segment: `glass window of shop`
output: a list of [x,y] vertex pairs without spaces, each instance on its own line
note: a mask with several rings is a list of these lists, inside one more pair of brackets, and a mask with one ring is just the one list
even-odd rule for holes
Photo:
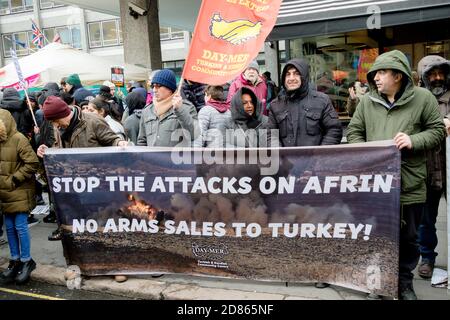
[[[414,71],[417,67],[418,61],[425,56],[431,54],[442,55],[445,59],[450,59],[450,37],[444,26],[448,26],[449,20],[443,20],[406,25],[396,26],[374,30],[363,30],[339,34],[319,36],[289,40],[289,52],[285,53],[286,59],[299,58],[305,58],[310,64],[310,80],[314,88],[329,95],[335,108],[343,119],[347,117],[346,106],[349,95],[349,89],[357,81],[368,89],[366,74],[379,54],[396,49],[402,51],[408,58]],[[281,60],[283,67],[286,60]],[[424,30],[434,30],[434,32],[428,32]]]

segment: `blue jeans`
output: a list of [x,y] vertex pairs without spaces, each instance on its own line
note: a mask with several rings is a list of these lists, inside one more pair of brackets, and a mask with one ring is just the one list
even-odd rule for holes
[[437,247],[438,241],[435,224],[437,219],[440,200],[444,190],[435,190],[428,188],[427,196],[427,200],[425,206],[425,210],[419,229],[419,238],[420,252],[422,257],[422,261],[434,264],[437,254],[434,249]]
[[23,262],[27,262],[31,260],[30,245],[30,237],[27,220],[28,216],[28,213],[19,213],[15,214],[5,214],[5,221],[7,236],[10,250],[11,260],[17,260],[19,259]]

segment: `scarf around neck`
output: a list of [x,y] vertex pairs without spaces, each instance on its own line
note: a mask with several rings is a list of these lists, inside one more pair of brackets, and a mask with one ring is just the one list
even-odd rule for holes
[[156,115],[160,118],[163,116],[173,107],[172,102],[172,101],[174,94],[173,94],[164,100],[159,102],[154,99],[153,103],[155,106]]

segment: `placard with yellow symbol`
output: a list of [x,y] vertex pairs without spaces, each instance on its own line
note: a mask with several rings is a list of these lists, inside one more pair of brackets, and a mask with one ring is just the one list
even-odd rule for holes
[[282,0],[203,0],[193,37],[188,57],[187,57],[183,74],[183,78],[193,81],[213,85],[221,85],[233,79],[241,73],[250,62],[256,58],[265,41],[275,24]]

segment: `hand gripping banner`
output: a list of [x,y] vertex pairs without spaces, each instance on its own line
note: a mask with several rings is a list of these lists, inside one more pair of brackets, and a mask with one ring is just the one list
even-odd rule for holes
[[323,282],[386,296],[397,297],[400,217],[400,154],[395,145],[371,144],[306,148],[233,150],[177,150],[136,147],[131,148],[49,149],[45,159],[50,191],[63,232],[63,247],[68,265],[78,265],[84,275],[176,273],[246,279],[291,282]]
[[182,78],[193,81],[213,85],[222,85],[233,79],[242,72],[251,61],[255,59],[262,48],[265,40],[275,25],[282,0],[203,0],[197,21],[188,57],[187,57]]

